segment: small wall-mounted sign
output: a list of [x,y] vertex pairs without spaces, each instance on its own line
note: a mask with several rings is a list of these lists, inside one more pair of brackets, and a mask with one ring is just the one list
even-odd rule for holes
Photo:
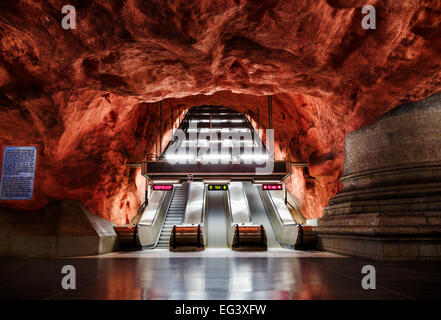
[[3,156],[1,176],[0,187],[0,200],[31,200],[33,196],[37,151],[37,146],[6,146],[3,150]]
[[169,191],[173,189],[173,185],[171,184],[169,185],[153,185],[153,190],[158,191]]
[[209,186],[208,184],[208,190],[211,191],[224,191],[228,190],[228,185],[214,185],[210,184]]
[[262,190],[281,190],[283,189],[282,184],[263,184],[262,186]]

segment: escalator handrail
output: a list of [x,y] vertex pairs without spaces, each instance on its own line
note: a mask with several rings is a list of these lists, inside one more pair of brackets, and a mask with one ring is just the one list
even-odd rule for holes
[[201,244],[201,226],[202,225],[198,224],[197,233],[197,247],[200,248]]
[[176,249],[177,244],[176,239],[176,225],[174,225],[172,229],[172,245],[173,249]]
[[[253,221],[250,209],[249,208],[248,200],[245,191],[245,186],[243,186],[242,189],[243,196],[246,204],[246,206],[245,206],[248,210],[249,224],[252,224],[253,222]],[[228,206],[230,221],[230,225],[234,227],[234,225],[238,225],[237,223],[233,223],[233,219],[231,207],[230,195],[230,191],[228,188],[227,192]]]
[[[159,204],[154,216],[154,217],[150,225],[153,226],[156,221],[160,211],[162,207],[166,197],[166,193],[164,193],[160,201],[160,204]],[[173,192],[172,196],[171,194],[170,202],[167,207],[166,214],[167,214],[171,201],[174,195],[174,189]],[[142,223],[139,225],[147,225]]]
[[236,240],[235,247],[239,247],[239,225],[237,224],[235,224]]
[[[170,198],[170,200],[168,204],[167,209],[165,213],[164,218],[162,222],[161,227],[156,240],[154,244],[151,248],[153,249],[154,248],[158,245],[161,234],[164,227],[165,221],[170,207],[174,196],[176,191],[176,188],[173,188],[172,194]],[[161,207],[162,207],[164,199],[166,195],[164,192],[164,195],[162,199],[161,198],[161,203],[159,207],[158,208],[159,211]],[[155,216],[152,222],[152,226],[153,225],[157,218],[158,214],[155,214]]]
[[[271,195],[268,190],[262,190],[262,192],[267,192],[268,197],[273,207],[279,222],[284,226],[295,225],[297,225],[297,223],[285,223],[281,218],[279,214],[279,212],[276,205],[275,206],[274,200],[273,200]],[[264,204],[265,206],[265,202],[263,200]]]
[[[279,239],[279,237],[276,231],[276,227],[273,223],[272,219],[270,215],[270,211],[267,206],[266,201],[264,201],[263,196],[264,198],[263,191],[265,190],[261,190],[259,187],[258,189],[258,193],[263,204],[270,223],[272,228],[273,228],[275,237],[278,243],[280,244],[284,243]],[[273,202],[271,202],[278,220],[281,224],[283,226],[285,226],[281,220],[279,216],[278,212]],[[270,194],[267,194],[268,198],[272,201],[272,199],[270,196]]]

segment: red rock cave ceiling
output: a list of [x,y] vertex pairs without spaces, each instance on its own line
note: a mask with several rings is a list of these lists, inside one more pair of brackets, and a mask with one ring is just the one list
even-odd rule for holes
[[[297,168],[288,182],[289,188],[301,201],[303,214],[309,218],[321,216],[327,200],[339,190],[338,178],[342,175],[344,139],[347,133],[378,119],[381,115],[402,103],[422,99],[441,89],[441,1],[364,1],[360,0],[276,1],[107,1],[69,1],[77,9],[77,29],[65,31],[60,27],[62,0],[30,1],[0,2],[0,145],[37,145],[39,152],[34,198],[30,201],[1,202],[0,206],[11,206],[23,209],[36,209],[58,199],[78,199],[94,213],[122,225],[134,216],[143,196],[145,182],[137,170],[129,169],[125,164],[141,160],[146,152],[153,153],[157,122],[154,102],[162,101],[167,129],[170,122],[170,108],[174,107],[176,120],[178,109],[203,104],[225,105],[255,117],[256,109],[260,107],[260,122],[266,125],[266,95],[272,95],[277,157],[308,162],[309,172]],[[361,8],[366,3],[377,8],[377,30],[364,30],[360,25],[362,17]]]

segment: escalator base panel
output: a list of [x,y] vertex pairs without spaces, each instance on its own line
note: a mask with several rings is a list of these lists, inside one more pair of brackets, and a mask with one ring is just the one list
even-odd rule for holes
[[257,226],[242,226],[236,225],[235,228],[232,246],[232,250],[239,251],[267,251],[267,242],[266,233],[263,225]]
[[199,226],[195,227],[191,226],[174,226],[172,232],[170,236],[170,245],[169,247],[170,251],[175,252],[203,251],[205,249],[203,236],[201,227]]
[[175,252],[190,252],[203,251],[206,249],[203,246],[198,248],[199,247],[191,246],[181,246],[174,248],[170,247],[170,251]]
[[250,246],[246,246],[232,247],[232,250],[237,251],[267,251],[267,246],[263,247],[259,246],[251,245]]

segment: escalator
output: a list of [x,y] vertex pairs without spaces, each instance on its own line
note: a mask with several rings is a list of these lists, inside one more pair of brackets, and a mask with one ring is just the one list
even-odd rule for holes
[[207,192],[206,197],[206,221],[207,235],[206,248],[228,248],[227,225],[227,216],[226,203],[227,191],[213,191],[211,192]]
[[278,241],[272,225],[267,212],[263,203],[260,196],[256,186],[250,183],[244,183],[245,192],[250,210],[253,223],[259,225],[263,225],[266,231],[267,243],[267,248],[279,248],[281,247]]
[[182,224],[184,217],[186,207],[187,203],[188,193],[188,184],[184,182],[181,186],[177,186],[175,189],[169,206],[167,212],[160,234],[159,239],[157,243],[156,248],[168,249],[169,247],[170,238],[173,226]]

